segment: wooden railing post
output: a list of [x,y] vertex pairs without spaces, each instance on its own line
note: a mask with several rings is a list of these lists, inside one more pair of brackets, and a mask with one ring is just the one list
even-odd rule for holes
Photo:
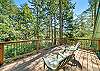
[[100,40],[98,40],[98,49],[100,52]]
[[2,65],[4,60],[3,61],[4,57],[4,44],[2,43],[0,43],[0,65]]
[[37,53],[40,48],[40,40],[38,39],[36,39],[36,47]]

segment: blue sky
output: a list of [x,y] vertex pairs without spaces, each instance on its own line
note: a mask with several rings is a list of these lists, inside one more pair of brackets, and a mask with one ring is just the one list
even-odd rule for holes
[[28,3],[28,0],[14,0],[17,5],[19,6],[25,3]]
[[88,0],[74,0],[72,1],[76,2],[74,13],[78,15],[80,14],[88,8]]
[[[88,0],[74,0],[72,1],[76,2],[76,4],[74,12],[77,16],[78,15],[80,14],[88,8]],[[24,3],[28,3],[28,0],[15,0],[15,3],[19,6]]]

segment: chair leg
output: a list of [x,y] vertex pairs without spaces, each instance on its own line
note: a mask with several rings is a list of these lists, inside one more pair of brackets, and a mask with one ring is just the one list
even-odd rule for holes
[[64,67],[63,70],[64,71],[67,69]]
[[45,68],[45,61],[44,63],[44,70]]
[[52,69],[48,68],[48,71],[54,71]]

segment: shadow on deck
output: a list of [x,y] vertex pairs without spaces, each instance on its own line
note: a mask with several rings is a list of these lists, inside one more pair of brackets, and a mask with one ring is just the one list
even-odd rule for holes
[[[59,52],[59,50],[63,50],[61,48],[65,47],[63,46],[58,46],[60,47],[51,48],[53,49],[43,50],[39,51],[39,53],[35,55],[32,55],[26,58],[20,59],[19,61],[15,61],[15,62],[8,65],[6,65],[0,68],[0,71],[45,71],[47,70],[44,70],[43,65],[43,60],[42,59],[43,55],[47,54],[48,52],[53,53]],[[67,71],[100,71],[100,61],[95,54],[95,53],[85,50],[79,49],[79,50],[75,52],[75,57],[78,62],[79,60],[80,65],[81,63],[82,69],[78,67],[74,66],[68,66],[66,70]],[[61,69],[60,71],[62,71]]]

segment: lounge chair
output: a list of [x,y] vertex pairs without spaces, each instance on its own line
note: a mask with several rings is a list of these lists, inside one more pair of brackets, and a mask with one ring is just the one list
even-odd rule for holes
[[[79,45],[79,41],[76,45],[77,46],[69,47],[69,50],[68,48],[66,49],[67,48],[64,49],[63,53],[58,52],[60,53],[58,53],[57,58],[53,59],[55,60],[43,57],[44,65],[44,70],[46,65],[49,71],[58,71],[59,69],[63,69],[65,71],[65,67],[68,62],[75,60],[75,56],[74,52],[78,49]],[[66,55],[62,54],[67,50],[70,51],[72,51],[72,54],[65,56]],[[72,48],[72,49],[71,50],[71,48]]]
[[[74,55],[70,55],[65,57],[64,55],[63,58],[60,62],[58,59],[53,61],[54,62],[49,62],[50,60],[45,59],[47,58],[43,58],[44,62],[44,70],[46,65],[48,69],[48,71],[58,71],[59,69],[63,69],[65,71],[66,65],[69,61],[74,59]],[[51,63],[51,64],[50,65],[50,63]]]

